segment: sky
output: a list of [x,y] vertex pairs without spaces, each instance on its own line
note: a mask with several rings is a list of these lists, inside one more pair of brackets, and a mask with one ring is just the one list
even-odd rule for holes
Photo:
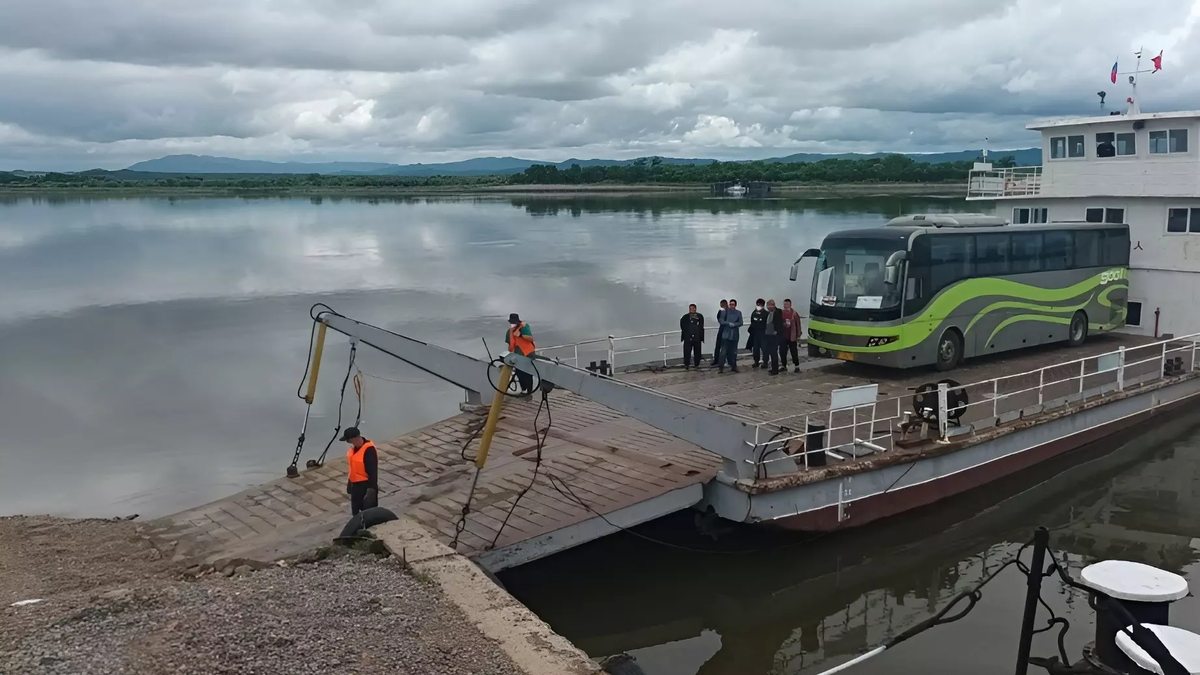
[[116,168],[163,155],[189,153],[269,160],[431,162],[506,155],[545,160],[647,156],[760,159],[800,152],[925,152],[970,149],[1031,147],[1038,141],[1024,126],[1033,117],[1098,113],[1098,90],[1119,106],[1128,89],[1107,79],[1114,59],[1130,69],[1135,49],[1164,54],[1164,70],[1139,82],[1143,111],[1200,108],[1200,0],[845,0],[838,2],[763,0],[412,0],[42,0],[0,3],[0,170]]

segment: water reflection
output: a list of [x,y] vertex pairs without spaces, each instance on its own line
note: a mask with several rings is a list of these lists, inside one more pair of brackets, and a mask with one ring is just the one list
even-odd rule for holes
[[[803,284],[788,284],[784,272],[799,251],[833,229],[878,224],[883,214],[963,209],[962,201],[881,199],[758,202],[657,197],[558,199],[345,197],[133,198],[49,197],[0,197],[0,429],[0,513],[48,512],[73,515],[161,514],[217,498],[281,474],[291,454],[303,409],[294,397],[308,341],[307,307],[319,299],[350,315],[465,352],[483,355],[482,337],[498,342],[508,313],[517,310],[530,321],[543,346],[607,334],[633,334],[670,328],[691,301],[710,308],[722,297],[807,294]],[[363,426],[376,437],[393,436],[453,413],[462,393],[367,349],[360,359],[366,372],[405,382],[369,381]],[[318,393],[310,442],[316,455],[333,427],[338,376],[329,375]],[[342,371],[349,348],[339,337],[327,351],[326,374]]]
[[[1052,528],[1052,544],[1073,572],[1098,559],[1122,558],[1152,564],[1184,575],[1196,570],[1200,549],[1194,537],[1200,526],[1193,486],[1200,477],[1195,455],[1200,443],[1194,420],[1180,419],[1060,458],[1025,474],[914,514],[817,541],[744,555],[685,553],[630,536],[612,538],[501,574],[509,589],[556,629],[595,656],[629,652],[649,675],[715,675],[818,672],[871,649],[921,621],[1004,564],[1040,524]],[[1010,566],[989,585],[978,608],[965,619],[907,642],[854,670],[861,673],[1012,672],[1026,578]],[[1066,645],[1074,659],[1095,630],[1085,597],[1054,582],[1043,593],[1049,605],[1072,622]],[[1173,606],[1173,623],[1200,630],[1200,604],[1189,597]],[[1033,654],[1047,656],[1057,653],[1052,637],[1038,636]],[[646,536],[665,536],[673,529],[662,526],[641,531]]]

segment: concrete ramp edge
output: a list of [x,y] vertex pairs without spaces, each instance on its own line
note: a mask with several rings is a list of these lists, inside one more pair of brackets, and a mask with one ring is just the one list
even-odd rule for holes
[[556,633],[544,622],[489,578],[479,567],[438,540],[418,522],[408,517],[371,528],[372,532],[394,556],[403,560],[418,578],[437,585],[445,596],[486,636],[498,643],[502,650],[528,675],[602,675],[604,671],[569,641]]

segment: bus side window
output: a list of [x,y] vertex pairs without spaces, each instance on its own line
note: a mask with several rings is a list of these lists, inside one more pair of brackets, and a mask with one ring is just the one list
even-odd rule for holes
[[1041,233],[1026,232],[1012,235],[1011,272],[1015,274],[1041,271],[1042,237]]
[[1130,242],[1127,228],[1114,228],[1105,231],[1103,258],[1103,264],[1107,266],[1127,266],[1129,262],[1130,250]]
[[1042,271],[1058,271],[1070,269],[1074,256],[1072,248],[1073,241],[1072,232],[1060,230],[1045,232],[1043,236],[1042,263]]
[[974,259],[974,237],[955,234],[953,235],[935,235],[930,238],[930,294],[936,294],[944,288],[956,282],[971,276]]
[[1075,239],[1075,260],[1074,267],[1079,268],[1101,267],[1103,258],[1101,244],[1102,232],[1094,230],[1079,230],[1074,233]]
[[1001,276],[1009,273],[1010,242],[1008,234],[985,234],[976,236],[976,276]]

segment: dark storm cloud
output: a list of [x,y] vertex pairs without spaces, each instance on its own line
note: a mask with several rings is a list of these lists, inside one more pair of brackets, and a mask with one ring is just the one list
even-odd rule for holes
[[482,154],[523,154],[543,158],[645,155],[748,157],[803,151],[943,150],[977,146],[987,136],[996,147],[1027,146],[1037,141],[1023,126],[1033,116],[1096,113],[1099,88],[1118,106],[1126,89],[1106,81],[1113,57],[1130,66],[1136,46],[1167,50],[1166,67],[1142,86],[1145,109],[1200,108],[1199,41],[1200,2],[1145,0],[1134,14],[1119,0],[854,0],[841,3],[786,3],[775,0],[607,0],[442,0],[434,3],[320,0],[213,0],[189,4],[154,0],[44,0],[0,5],[0,168],[122,166],[147,157],[183,152],[269,158],[441,161]]

